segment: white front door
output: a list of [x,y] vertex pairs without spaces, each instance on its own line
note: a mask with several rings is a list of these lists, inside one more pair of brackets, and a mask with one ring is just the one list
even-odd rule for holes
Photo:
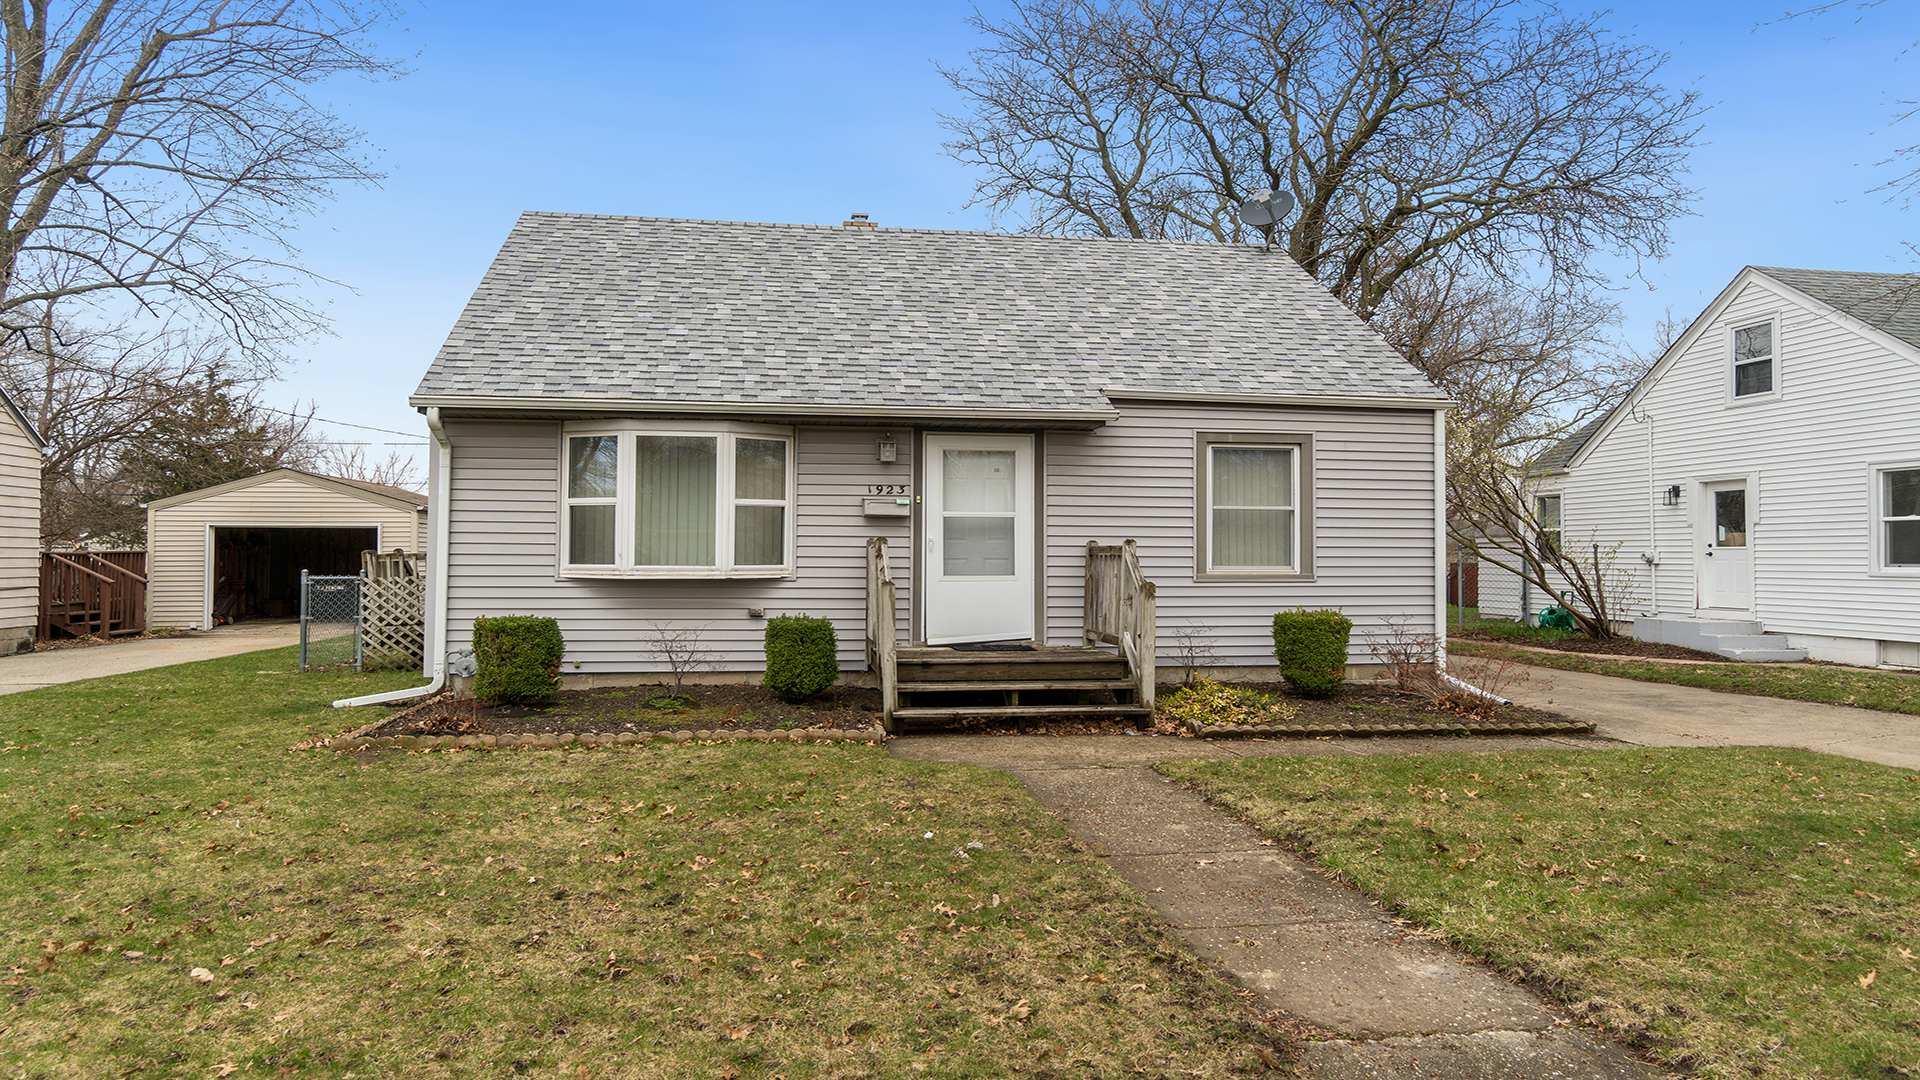
[[930,435],[926,436],[923,558],[920,563],[927,644],[1033,639],[1034,633],[1035,581],[1033,437],[1029,436]]
[[1704,534],[1698,581],[1699,604],[1701,608],[1746,611],[1752,608],[1752,573],[1747,485],[1744,481],[1705,484],[1703,492]]

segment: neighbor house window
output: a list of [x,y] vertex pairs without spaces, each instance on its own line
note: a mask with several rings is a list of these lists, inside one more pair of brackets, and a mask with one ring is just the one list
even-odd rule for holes
[[1734,329],[1733,334],[1732,383],[1733,395],[1737,398],[1771,394],[1775,387],[1775,323],[1769,321]]
[[1197,535],[1200,575],[1242,576],[1303,575],[1310,572],[1311,504],[1310,442],[1306,436],[1280,436],[1251,433],[1202,433],[1198,439]]
[[1883,558],[1882,566],[1892,569],[1920,569],[1920,467],[1883,470],[1880,474],[1880,526]]
[[1550,559],[1557,556],[1562,550],[1562,495],[1537,495],[1535,501],[1537,535],[1543,556]]
[[562,572],[594,576],[619,575],[668,577],[779,576],[792,570],[793,437],[789,431],[741,425],[656,426],[637,424],[570,426],[566,430]]

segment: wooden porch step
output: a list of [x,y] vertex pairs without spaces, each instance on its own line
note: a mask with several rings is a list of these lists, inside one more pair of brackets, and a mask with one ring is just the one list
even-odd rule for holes
[[1140,705],[1066,705],[1058,706],[934,707],[905,707],[896,709],[893,715],[897,721],[952,720],[979,717],[1062,717],[1081,716],[1148,715],[1152,710]]
[[993,681],[958,681],[899,682],[896,689],[902,693],[927,692],[988,691],[1013,690],[1054,690],[1077,691],[1108,690],[1138,690],[1137,682],[1130,679],[1053,679]]
[[1126,660],[1119,655],[1088,647],[1045,647],[1015,651],[963,651],[940,647],[917,646],[898,649],[896,667],[901,683],[918,684],[937,682],[968,683],[992,683],[1110,680],[1121,680],[1128,674]]
[[963,649],[946,646],[928,646],[916,645],[897,648],[897,660],[902,663],[912,662],[944,664],[961,664],[981,662],[1033,663],[1114,661],[1119,658],[1117,654],[1089,646],[1036,646],[1032,648],[1002,651]]

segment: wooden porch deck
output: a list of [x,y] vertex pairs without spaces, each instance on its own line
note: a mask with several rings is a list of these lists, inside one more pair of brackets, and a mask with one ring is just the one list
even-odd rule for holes
[[[880,674],[884,721],[889,731],[977,717],[1049,718],[1083,715],[1150,717],[1153,710],[1155,587],[1141,574],[1133,541],[1111,546],[1088,544],[1083,645],[934,646],[897,644],[894,617],[897,594],[883,537],[868,542],[867,651],[869,669]],[[1111,702],[1094,703],[1095,694],[1111,695]]]

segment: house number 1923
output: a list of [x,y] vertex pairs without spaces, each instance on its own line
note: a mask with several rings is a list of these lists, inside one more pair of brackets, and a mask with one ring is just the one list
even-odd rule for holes
[[878,496],[903,496],[909,494],[909,485],[901,484],[873,484],[868,486],[868,494]]

